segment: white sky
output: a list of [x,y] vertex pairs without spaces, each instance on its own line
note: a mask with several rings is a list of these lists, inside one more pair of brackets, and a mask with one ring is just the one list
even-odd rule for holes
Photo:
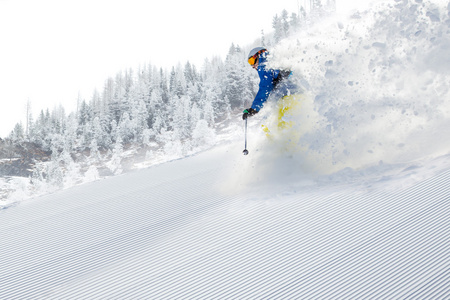
[[[106,79],[117,74],[121,70],[149,62],[158,67],[168,68],[189,61],[200,68],[204,59],[217,55],[225,57],[232,42],[244,46],[260,37],[262,28],[266,32],[271,31],[272,17],[285,9],[290,13],[298,11],[298,4],[302,5],[305,0],[265,0],[261,1],[231,0],[220,1],[204,0],[9,0],[0,0],[0,137],[6,137],[20,120],[25,125],[26,102],[30,99],[34,119],[42,109],[52,109],[61,103],[68,113],[75,110],[78,93],[89,102],[95,88],[101,90]],[[338,0],[338,10],[347,9],[354,0]]]

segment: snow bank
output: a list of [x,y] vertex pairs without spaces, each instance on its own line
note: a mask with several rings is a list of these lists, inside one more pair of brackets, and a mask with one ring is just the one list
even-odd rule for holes
[[[450,5],[442,1],[397,1],[380,4],[376,7],[353,15],[344,21],[333,19],[323,22],[284,41],[272,51],[272,67],[279,66],[293,70],[297,81],[304,91],[304,98],[301,102],[302,113],[295,118],[294,128],[287,132],[283,138],[291,143],[294,138],[296,143],[295,151],[290,151],[279,160],[262,154],[253,164],[267,164],[266,160],[271,159],[270,165],[281,164],[289,156],[288,165],[292,172],[313,172],[325,174],[348,168],[355,169],[386,164],[404,163],[427,157],[436,157],[447,153],[450,148],[448,133],[450,120]],[[262,136],[257,143],[259,148],[271,147],[270,142]],[[267,114],[275,113],[272,106]],[[265,122],[264,115],[261,123]]]

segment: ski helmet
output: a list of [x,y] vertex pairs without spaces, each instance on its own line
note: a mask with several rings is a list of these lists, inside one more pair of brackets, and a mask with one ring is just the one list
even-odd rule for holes
[[263,47],[256,47],[251,50],[248,55],[248,61],[250,65],[253,65],[255,63],[256,59],[259,55],[260,54],[267,51],[267,49]]

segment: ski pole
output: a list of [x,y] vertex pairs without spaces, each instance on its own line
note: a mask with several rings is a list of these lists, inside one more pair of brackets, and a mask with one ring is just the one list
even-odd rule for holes
[[249,151],[247,149],[247,117],[245,120],[245,149],[243,150],[243,154],[246,155],[248,155]]

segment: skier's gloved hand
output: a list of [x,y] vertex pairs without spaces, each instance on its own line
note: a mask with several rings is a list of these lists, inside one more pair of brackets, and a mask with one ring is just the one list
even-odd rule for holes
[[257,111],[256,110],[252,108],[248,108],[243,111],[243,120],[247,119],[250,116],[252,116],[259,112]]

